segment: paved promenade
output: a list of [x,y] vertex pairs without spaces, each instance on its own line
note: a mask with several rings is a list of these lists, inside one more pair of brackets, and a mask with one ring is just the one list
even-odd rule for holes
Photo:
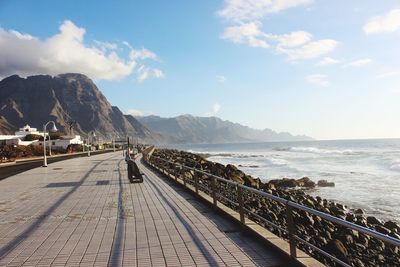
[[143,183],[129,184],[126,173],[126,164],[122,157],[122,152],[117,152],[88,157],[72,159],[51,164],[46,168],[40,167],[8,178],[0,182],[0,266],[231,266],[286,266],[282,260],[264,246],[241,233],[235,226],[177,186],[161,178],[145,167],[139,164],[146,176]]

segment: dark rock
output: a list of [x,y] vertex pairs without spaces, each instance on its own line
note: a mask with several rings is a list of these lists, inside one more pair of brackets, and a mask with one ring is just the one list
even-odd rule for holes
[[348,252],[346,248],[340,240],[334,239],[336,240],[331,240],[324,248],[324,250],[331,254],[335,255],[337,258],[345,262],[345,263],[349,263],[348,254]]
[[380,220],[373,216],[368,216],[367,219],[367,223],[373,225],[382,225],[382,222]]
[[384,223],[384,227],[385,227],[391,230],[397,229],[398,231],[400,228],[400,226],[396,223],[392,221],[388,221]]
[[335,185],[335,183],[333,182],[329,182],[326,180],[319,180],[317,183],[318,186],[323,187],[334,187]]
[[308,177],[304,177],[302,178],[301,178],[297,180],[296,179],[297,186],[302,187],[312,188],[315,187],[315,182],[314,182]]
[[269,183],[274,184],[276,188],[283,187],[296,187],[297,185],[297,183],[295,179],[294,179],[282,178],[284,179],[280,179],[270,180]]
[[353,265],[356,267],[365,267],[365,266],[361,260],[359,259],[354,259],[353,261]]
[[378,225],[376,227],[375,225],[375,230],[383,234],[388,235],[390,234],[390,230],[384,227],[385,226]]
[[357,215],[363,215],[364,213],[365,212],[361,209],[357,209],[353,212]]

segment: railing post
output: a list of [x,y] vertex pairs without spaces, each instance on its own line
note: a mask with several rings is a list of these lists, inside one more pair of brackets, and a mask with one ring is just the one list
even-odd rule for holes
[[216,178],[213,176],[211,176],[212,180],[212,189],[213,205],[216,206],[217,206],[217,189]]
[[186,188],[186,174],[185,176],[183,172],[182,178],[183,176],[183,183]]
[[295,258],[297,257],[296,246],[296,241],[294,237],[296,231],[295,228],[295,224],[294,224],[292,208],[287,202],[286,205],[286,216],[288,232],[289,236],[290,252],[291,257]]
[[244,205],[243,190],[243,188],[241,186],[237,185],[237,189],[238,201],[239,206],[240,222],[243,224],[245,224]]
[[198,192],[199,190],[199,183],[198,185],[199,181],[198,176],[195,172],[194,177],[195,189],[195,193],[198,194],[200,193]]

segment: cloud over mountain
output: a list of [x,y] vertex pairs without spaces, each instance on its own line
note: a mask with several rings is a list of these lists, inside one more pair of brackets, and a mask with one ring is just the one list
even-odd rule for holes
[[[141,66],[145,67],[142,62],[144,59],[156,60],[157,57],[155,53],[144,48],[136,50],[129,46],[129,52],[127,57],[125,58],[117,54],[119,50],[118,44],[93,40],[92,45],[88,45],[84,39],[86,33],[86,29],[76,26],[72,21],[66,20],[60,25],[58,33],[44,40],[38,38],[31,35],[12,30],[7,30],[0,28],[0,65],[0,76],[4,77],[13,74],[17,74],[24,76],[35,74],[46,74],[55,75],[59,73],[74,72],[79,72],[97,80],[115,80],[123,78],[132,74],[138,74],[137,71]],[[150,69],[146,67],[149,73],[154,75],[141,76],[142,80],[151,76],[158,78],[163,76],[161,71],[157,69]]]

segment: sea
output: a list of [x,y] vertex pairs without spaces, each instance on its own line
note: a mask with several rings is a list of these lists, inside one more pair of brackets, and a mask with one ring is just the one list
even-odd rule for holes
[[279,142],[222,144],[199,144],[169,145],[169,147],[194,153],[200,153],[208,156],[208,160],[225,164],[233,164],[246,173],[259,178],[264,182],[273,179],[284,178],[299,178],[307,176],[314,181],[325,180],[335,183],[335,187],[318,187],[307,192],[312,195],[317,196],[347,205],[351,209],[362,208],[367,215],[375,216],[384,220],[394,220],[400,223],[400,139],[376,139],[372,140],[345,140],[323,141]]

